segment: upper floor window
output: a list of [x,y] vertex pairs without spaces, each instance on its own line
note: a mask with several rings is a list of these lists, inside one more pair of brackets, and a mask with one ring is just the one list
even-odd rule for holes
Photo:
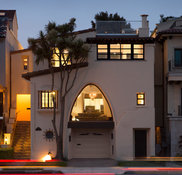
[[146,105],[145,104],[145,93],[144,92],[141,92],[137,93],[137,105],[142,106]]
[[25,55],[22,56],[23,64],[23,68],[24,70],[28,70],[28,65],[29,57]]
[[144,58],[144,45],[142,44],[98,44],[97,47],[97,59],[100,60],[143,60]]
[[55,99],[56,108],[57,106],[57,91],[51,91],[45,90],[43,91],[39,91],[39,103],[40,101],[39,106],[39,108],[42,109],[53,109],[54,107],[54,101]]
[[182,67],[182,49],[175,49],[174,52],[174,61],[175,67]]
[[[51,61],[51,65],[54,67],[60,67],[60,54],[58,49],[56,48],[54,51],[54,53]],[[71,62],[68,58],[68,50],[64,50],[64,52],[62,56],[61,57],[61,64],[62,66],[71,65]]]

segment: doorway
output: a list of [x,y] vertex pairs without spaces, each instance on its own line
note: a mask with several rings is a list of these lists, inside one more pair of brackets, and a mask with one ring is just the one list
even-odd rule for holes
[[135,137],[134,135],[135,145],[135,157],[146,157],[147,155],[147,130],[135,130],[134,133]]
[[17,117],[17,121],[30,121],[30,109],[31,95],[29,94],[17,94],[16,105],[16,111]]

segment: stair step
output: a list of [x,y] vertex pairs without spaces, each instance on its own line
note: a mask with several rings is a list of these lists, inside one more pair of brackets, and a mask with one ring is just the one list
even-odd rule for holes
[[13,140],[14,154],[14,158],[19,159],[30,159],[31,149],[31,139],[30,135],[31,137],[30,128],[30,122],[20,121],[19,120],[16,124],[16,126]]

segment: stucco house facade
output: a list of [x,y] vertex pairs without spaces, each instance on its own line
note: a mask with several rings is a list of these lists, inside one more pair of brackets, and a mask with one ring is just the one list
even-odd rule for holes
[[181,127],[182,121],[182,107],[181,109],[182,103],[182,83],[181,85],[182,79],[182,22],[182,18],[170,18],[165,21],[158,24],[152,36],[156,39],[155,48],[155,89],[156,95],[155,93],[156,99],[156,125],[159,130],[156,134],[158,135],[158,144],[161,144],[161,148],[163,149],[164,153],[172,157],[177,156],[181,156],[182,154],[180,146],[181,144],[180,142],[182,138],[182,131]]
[[[112,158],[118,160],[131,160],[137,157],[146,157],[155,155],[155,119],[154,96],[154,39],[149,37],[149,30],[148,26],[147,15],[142,15],[142,26],[137,33],[127,33],[125,30],[113,33],[106,27],[112,24],[106,25],[102,30],[96,29],[90,29],[77,32],[77,37],[85,41],[90,48],[89,55],[84,67],[79,69],[78,76],[74,86],[66,98],[64,129],[64,157],[69,159],[76,158]],[[31,159],[41,159],[50,152],[55,156],[56,148],[54,133],[51,121],[53,112],[51,98],[51,75],[46,62],[37,65],[33,62],[33,69],[27,73],[23,74],[24,78],[30,81],[31,91]],[[54,95],[56,94],[57,101],[56,117],[59,122],[60,116],[59,92],[60,76],[58,71],[55,75]]]

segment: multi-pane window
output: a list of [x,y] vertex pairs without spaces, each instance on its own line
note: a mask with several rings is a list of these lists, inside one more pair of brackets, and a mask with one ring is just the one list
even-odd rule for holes
[[145,93],[144,92],[141,92],[137,93],[137,105],[145,105]]
[[[60,67],[60,59],[59,61],[60,57],[59,50],[56,48],[54,51],[54,53],[51,61],[51,65],[54,67]],[[71,61],[69,60],[68,59],[68,50],[64,50],[64,52],[62,56],[61,57],[61,64],[62,66],[71,65]]]
[[39,94],[39,99],[40,103],[39,104],[39,108],[44,109],[50,109],[54,108],[54,101],[57,108],[57,91],[40,91]]
[[28,70],[28,63],[29,57],[24,55],[23,57],[22,55],[23,64],[23,68],[24,70]]
[[175,67],[182,67],[182,49],[175,49],[174,52],[174,63]]
[[98,47],[98,59],[107,59],[108,57],[108,45],[106,44],[99,44]]
[[144,45],[142,44],[98,44],[97,47],[97,59],[100,60],[134,60],[143,60],[144,58]]

